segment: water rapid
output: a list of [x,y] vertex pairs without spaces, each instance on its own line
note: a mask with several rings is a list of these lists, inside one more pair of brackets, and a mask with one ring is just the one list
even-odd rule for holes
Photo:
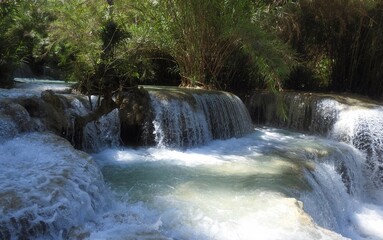
[[[119,149],[108,149],[93,156],[101,166],[105,178],[119,198],[133,209],[139,208],[142,214],[134,219],[134,210],[126,215],[122,225],[116,223],[114,214],[105,220],[110,228],[100,230],[91,234],[96,238],[103,238],[107,236],[120,236],[122,230],[124,235],[143,236],[154,236],[159,239],[303,239],[341,239],[341,236],[316,226],[311,217],[304,212],[302,203],[297,199],[300,194],[311,189],[306,180],[304,169],[314,167],[314,158],[308,158],[317,152],[326,156],[332,154],[325,148],[333,144],[323,142],[316,144],[317,139],[271,129],[257,129],[254,133],[238,139],[216,140],[200,147],[183,150],[161,148]],[[145,229],[130,228],[141,221],[145,221]],[[290,141],[297,140],[295,144]]]
[[[383,108],[382,104],[369,100],[346,96],[326,94],[298,93],[287,92],[278,96],[267,93],[255,93],[248,102],[248,106],[254,120],[259,123],[279,127],[306,132],[310,134],[318,134],[337,141],[344,142],[353,146],[365,154],[365,163],[362,167],[368,172],[370,188],[373,194],[381,195],[376,198],[382,198],[381,190],[383,186]],[[284,105],[284,113],[278,108]]]
[[[86,98],[64,93],[57,94],[57,98],[39,93],[37,89],[30,92],[23,88],[10,90],[0,90],[0,239],[249,239],[383,239],[383,198],[380,185],[381,127],[380,108],[370,105],[361,109],[337,100],[316,101],[312,108],[296,100],[294,107],[302,110],[305,121],[297,117],[296,113],[289,113],[296,123],[291,122],[289,127],[296,130],[310,129],[321,137],[269,127],[254,127],[242,102],[234,95],[222,92],[213,92],[169,90],[151,90],[149,95],[151,108],[147,110],[151,119],[143,125],[143,139],[153,138],[154,145],[134,147],[122,146],[120,139],[121,130],[118,109],[85,127],[83,147],[89,154],[74,149],[70,144],[73,133],[73,116],[87,114],[91,110]],[[53,109],[46,105],[55,103],[54,116],[44,115],[42,109]]]

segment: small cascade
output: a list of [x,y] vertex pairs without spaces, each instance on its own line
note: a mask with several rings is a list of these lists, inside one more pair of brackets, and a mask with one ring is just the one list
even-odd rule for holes
[[120,145],[120,138],[119,140],[120,132],[120,128],[119,113],[117,108],[108,114],[103,116],[98,120],[87,124],[84,130],[84,149],[88,151],[98,151],[105,148],[109,147],[118,146]]
[[329,146],[326,148],[331,149],[331,154],[323,156],[313,154],[309,157],[316,162],[314,171],[306,170],[306,178],[312,190],[301,194],[300,199],[304,204],[305,211],[309,213],[319,225],[326,228],[345,235],[349,235],[350,220],[354,211],[364,195],[365,176],[362,170],[363,162],[361,162],[362,156],[357,150],[347,145],[333,144],[338,147]]
[[383,185],[383,107],[379,106],[375,106],[374,108],[360,108],[344,106],[344,109],[339,114],[338,120],[333,127],[331,134],[332,138],[351,144],[363,152],[366,156],[366,169],[369,173],[370,181],[373,185],[375,187],[382,189]]
[[155,117],[153,121],[154,129],[155,141],[158,146],[164,146],[176,147],[189,146],[206,143],[212,139],[212,135],[208,128],[206,117],[201,109],[197,109],[192,105],[185,101],[179,101],[176,99],[162,101],[154,95],[151,96],[152,102],[152,106],[155,113]]
[[[120,144],[120,127],[119,114],[117,108],[108,114],[103,116],[96,121],[90,122],[85,126],[84,131],[82,144],[82,148],[88,152],[96,152],[108,147],[117,146]],[[69,106],[66,110],[66,115],[70,117],[70,121],[71,123],[70,128],[74,129],[74,122],[75,116],[84,116],[92,111],[88,100],[84,98],[71,98],[73,97],[67,99]],[[92,96],[91,100],[92,102],[92,106],[97,106],[98,97]]]
[[1,143],[16,136],[19,132],[31,130],[31,124],[28,123],[31,119],[27,110],[18,104],[12,103],[8,101],[0,101],[0,143]]
[[[15,136],[18,132],[39,131],[50,131],[69,140],[72,144],[79,143],[76,147],[89,152],[96,152],[106,148],[123,144],[133,144],[150,145],[154,144],[161,147],[187,147],[205,144],[214,139],[227,139],[233,137],[240,137],[252,131],[253,127],[252,122],[245,106],[237,96],[225,92],[171,88],[149,89],[150,94],[145,94],[145,90],[138,90],[135,96],[128,93],[125,96],[123,108],[119,110],[115,110],[95,121],[90,122],[83,128],[82,141],[77,139],[75,121],[76,117],[80,116],[84,117],[93,111],[91,106],[96,106],[99,100],[97,96],[92,96],[90,101],[84,96],[38,89],[33,95],[15,95],[16,90],[9,92],[4,92],[4,99],[0,103],[0,133],[3,139]],[[24,117],[17,117],[20,113]],[[11,100],[13,104],[6,102]]]
[[154,116],[153,124],[154,130],[154,136],[156,144],[161,147],[186,147],[204,144],[214,139],[225,139],[233,137],[240,137],[253,130],[253,126],[249,114],[241,100],[237,96],[225,92],[193,91],[188,90],[182,91],[176,93],[168,91],[151,91],[150,94]]
[[260,92],[252,95],[246,102],[248,108],[254,122],[258,124],[263,124],[295,130],[325,135],[330,131],[337,118],[339,109],[339,103],[333,96],[307,93],[285,92],[278,95],[266,92]]
[[[243,102],[236,96],[226,92],[169,88],[158,90],[149,90],[148,96],[142,95],[141,97],[150,99],[146,117],[146,121],[141,125],[140,135],[141,143],[147,144],[154,143],[160,147],[187,147],[205,144],[214,139],[225,139],[233,137],[240,137],[252,131],[253,127],[250,116]],[[110,113],[102,117],[97,121],[88,123],[84,130],[83,143],[83,148],[87,151],[98,151],[106,147],[117,146],[120,144],[121,129],[127,129],[120,121],[121,116],[119,110],[115,110]],[[74,116],[78,115],[83,116],[90,112],[89,102],[84,99],[73,98],[70,102],[67,115]],[[98,98],[92,97],[94,107]],[[133,111],[137,108],[136,104],[131,104]],[[122,134],[135,134],[125,132]],[[134,101],[137,99],[132,99],[129,101]],[[72,122],[75,120],[72,116]]]
[[[153,87],[148,91],[141,89],[124,94],[122,107],[83,127],[82,150],[95,153],[91,156],[73,148],[76,117],[89,115],[99,99],[93,96],[90,103],[86,97],[63,92],[43,91],[39,88],[30,93],[24,92],[20,89],[0,90],[0,168],[0,235],[0,239],[117,239],[126,237],[160,239],[251,239],[255,236],[260,239],[383,239],[383,106],[340,96],[288,93],[276,97],[265,94],[253,96],[248,106],[255,122],[324,135],[330,139],[266,127],[254,128],[246,108],[237,96],[225,92]],[[114,147],[123,144],[129,145],[130,135],[147,144],[155,143],[158,147]],[[284,111],[280,107],[279,102],[285,102]],[[215,139],[227,139],[220,141],[210,141]]]
[[208,94],[193,94],[198,106],[198,108],[202,108],[205,115],[206,116],[209,129],[212,134],[214,139],[226,139],[234,136],[235,137],[242,136],[250,132],[253,128],[248,111],[247,110],[241,100],[235,95],[224,92],[213,96]]
[[[61,94],[48,90],[35,95],[14,95],[14,92],[19,92],[16,90],[9,91],[8,97],[0,98],[0,142],[13,138],[20,133],[37,131],[42,132],[48,131],[65,138],[73,143],[74,141],[74,121],[76,116],[83,116],[91,112],[88,99],[83,96],[71,94]],[[107,147],[119,145],[120,139],[120,128],[119,115],[117,109],[105,116],[103,116],[98,120],[87,124],[84,129],[82,149],[91,152],[98,151]],[[93,107],[98,99],[93,96]]]
[[[286,92],[278,96],[268,93],[257,93],[252,96],[247,103],[249,110],[252,114],[252,118],[256,123],[269,125],[307,132],[311,134],[320,134],[339,141],[347,143],[353,146],[364,153],[366,160],[365,169],[370,177],[371,188],[382,189],[383,185],[383,107],[377,103],[350,97],[337,95],[302,93]],[[284,106],[285,114],[280,113],[281,106]]]

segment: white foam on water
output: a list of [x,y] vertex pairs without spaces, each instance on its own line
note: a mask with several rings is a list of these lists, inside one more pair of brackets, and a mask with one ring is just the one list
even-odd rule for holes
[[360,209],[357,210],[353,216],[352,221],[357,227],[358,232],[363,236],[370,236],[369,239],[383,239],[383,207],[375,205],[367,204],[363,204]]
[[383,194],[382,187],[383,189],[383,107],[374,105],[375,106],[369,108],[363,107],[355,107],[343,106],[343,110],[339,114],[338,120],[333,127],[331,134],[332,138],[342,141],[354,146],[365,154],[366,163],[363,170],[367,172],[365,175],[369,183],[369,185],[364,186],[369,189],[369,194],[374,198],[376,203],[382,204]]
[[382,202],[376,202],[376,194],[371,194],[370,183],[370,173],[365,170],[365,154],[351,146],[346,144],[328,141],[326,144],[330,144],[328,150],[330,154],[320,156],[323,154],[315,154],[309,157],[315,160],[315,164],[312,170],[306,169],[306,177],[313,191],[301,191],[300,198],[304,204],[304,210],[309,213],[318,224],[323,227],[341,234],[346,237],[357,240],[362,239],[382,239],[383,235],[379,229],[383,222]]
[[32,239],[36,237],[44,239],[59,239],[67,234],[72,228],[94,219],[98,213],[103,211],[108,202],[106,191],[101,173],[96,165],[87,154],[74,150],[66,140],[51,134],[31,133],[18,136],[0,145],[0,221],[2,237],[14,239],[19,238],[25,238]]
[[[4,142],[0,147],[1,155],[1,224],[16,233],[16,229],[12,229],[11,218],[19,219],[20,224],[26,218],[31,229],[42,232],[43,239],[66,237],[78,238],[85,236],[90,239],[320,239],[343,239],[343,237],[324,228],[333,230],[353,239],[382,239],[381,231],[383,211],[381,206],[367,202],[357,190],[349,194],[337,167],[340,161],[346,164],[345,168],[352,170],[351,180],[358,181],[358,164],[353,162],[359,156],[347,145],[279,130],[261,129],[250,135],[239,139],[219,140],[202,147],[182,151],[158,148],[122,149],[108,149],[94,156],[103,169],[107,182],[115,192],[115,197],[120,203],[111,200],[112,196],[103,189],[102,177],[96,166],[87,155],[76,151],[64,140],[49,134],[26,134]],[[350,189],[357,189],[362,187],[350,184]],[[40,226],[42,221],[48,230]],[[328,220],[331,224],[322,224]]]
[[17,126],[11,119],[1,118],[0,121],[0,143],[2,143],[9,139],[10,139],[15,136],[18,132],[18,130]]
[[[157,148],[121,149],[109,149],[93,156],[102,168],[107,183],[112,187],[121,203],[116,209],[105,215],[92,227],[88,226],[90,233],[90,239],[258,239],[344,239],[348,237],[361,240],[365,235],[371,239],[378,239],[372,229],[368,229],[362,222],[374,216],[358,207],[363,206],[362,199],[349,195],[338,169],[344,162],[338,159],[344,152],[355,158],[355,149],[346,145],[323,139],[274,129],[258,129],[255,133],[238,139],[219,140],[198,148],[183,150]],[[313,173],[318,175],[323,173],[332,179],[328,183],[338,183],[327,187],[333,187],[335,192],[341,190],[334,198],[343,197],[345,206],[340,205],[332,206],[331,199],[324,202],[316,195],[310,195],[315,187],[315,181],[310,182]],[[306,204],[320,205],[327,219],[333,216],[342,220],[334,220],[339,226],[323,226],[318,216],[311,216],[306,213]],[[358,165],[350,162],[344,168],[353,170]],[[359,187],[350,183],[350,191]],[[320,212],[308,211],[312,214],[321,214]],[[349,173],[352,182],[354,173]],[[319,185],[321,191],[328,190]],[[342,236],[330,230],[341,232]],[[332,207],[338,208],[333,214]],[[362,211],[352,212],[358,208]],[[359,205],[352,207],[354,203]]]
[[[373,168],[364,169],[366,155],[378,159],[381,148],[382,119],[380,109],[370,112],[361,109],[357,115],[343,108],[333,130],[333,137],[363,148],[363,141],[359,141],[357,131],[367,129],[374,148],[372,152],[361,152],[347,145],[332,141],[276,129],[257,129],[254,133],[243,137],[209,142],[213,136],[204,133],[209,127],[208,123],[197,126],[201,131],[190,130],[191,146],[200,141],[208,145],[186,149],[169,149],[166,142],[159,147],[141,148],[110,148],[92,156],[97,160],[98,166],[85,154],[74,150],[67,142],[56,136],[44,133],[38,133],[19,135],[15,121],[5,118],[0,120],[0,181],[0,235],[8,231],[12,238],[23,237],[26,231],[30,238],[51,239],[69,238],[108,239],[342,239],[383,239],[383,198],[381,188],[369,185],[369,180],[374,179],[381,163],[377,161]],[[115,111],[98,122],[99,126],[88,126],[88,134],[100,130],[88,144],[97,148],[116,145],[118,129],[110,128],[111,119],[117,119]],[[42,93],[39,88],[34,92],[0,90],[0,97],[15,97]],[[73,99],[71,110],[82,115],[88,112],[81,100]],[[192,105],[180,107],[177,102],[176,107],[186,116],[194,110]],[[113,191],[113,195],[106,190],[99,168],[101,167],[107,183]],[[198,122],[204,117],[198,113],[194,122]],[[361,118],[366,124],[360,126]]]

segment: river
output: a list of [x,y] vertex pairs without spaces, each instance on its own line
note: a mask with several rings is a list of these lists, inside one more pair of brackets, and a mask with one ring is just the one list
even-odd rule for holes
[[[65,140],[41,129],[22,131],[20,123],[10,117],[4,106],[0,110],[0,153],[0,239],[118,239],[332,239],[383,239],[383,199],[380,187],[366,165],[369,160],[368,154],[347,141],[340,142],[336,137],[327,137],[257,125],[249,127],[248,113],[242,111],[243,105],[234,95],[209,96],[203,93],[192,93],[195,100],[189,105],[183,100],[161,98],[155,90],[151,95],[155,115],[153,119],[155,146],[126,147],[117,143],[119,128],[115,127],[117,114],[113,112],[99,121],[96,128],[88,125],[84,136],[88,138],[88,149],[95,149],[88,154],[75,149]],[[1,98],[16,98],[29,94],[17,89],[0,91]],[[72,100],[77,109],[82,108],[76,98]],[[182,137],[176,138],[174,134],[182,132]],[[222,122],[212,118],[225,118]],[[235,109],[236,115],[230,115]]]

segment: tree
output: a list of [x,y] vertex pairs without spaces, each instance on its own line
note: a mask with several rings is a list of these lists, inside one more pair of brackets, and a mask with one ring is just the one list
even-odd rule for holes
[[288,48],[280,42],[272,33],[265,30],[259,22],[263,20],[255,15],[262,9],[251,1],[232,1],[214,0],[210,1],[198,0],[194,1],[178,0],[162,0],[160,1],[141,1],[136,9],[144,9],[140,17],[141,21],[140,26],[142,36],[154,45],[170,53],[179,66],[183,86],[199,86],[207,88],[220,88],[221,83],[226,81],[220,78],[231,74],[221,74],[226,70],[225,66],[234,53],[240,51],[249,56],[254,68],[258,69],[266,83],[271,88],[279,87],[282,78],[288,71],[290,60]]
[[0,9],[1,19],[0,26],[2,34],[0,37],[1,45],[1,52],[0,50],[2,65],[8,70],[0,72],[8,76],[4,78],[12,79],[13,70],[21,63],[26,63],[31,67],[33,72],[37,75],[42,74],[42,65],[49,60],[47,57],[45,50],[48,38],[47,28],[50,21],[52,21],[54,16],[48,11],[45,8],[47,1],[43,0],[39,1],[22,1],[14,0],[12,1],[4,1],[0,2]]
[[58,10],[58,20],[52,24],[52,35],[57,41],[56,46],[51,47],[60,48],[66,44],[70,47],[73,56],[72,60],[71,69],[74,77],[78,78],[78,89],[89,96],[95,94],[99,96],[99,102],[97,107],[90,113],[84,116],[77,116],[75,120],[75,148],[82,148],[82,143],[83,129],[88,122],[94,121],[118,107],[118,106],[112,98],[114,91],[118,90],[123,82],[122,78],[118,74],[117,65],[118,59],[116,58],[115,51],[119,43],[124,39],[125,35],[113,18],[113,1],[108,0],[98,4],[94,1],[82,2],[73,1],[69,2],[60,2],[53,6]]
[[0,87],[4,87],[12,85],[11,76],[14,66],[17,62],[17,58],[15,57],[16,47],[10,39],[10,29],[13,23],[12,17],[15,12],[16,5],[12,2],[0,2],[0,30],[2,33],[0,36]]

